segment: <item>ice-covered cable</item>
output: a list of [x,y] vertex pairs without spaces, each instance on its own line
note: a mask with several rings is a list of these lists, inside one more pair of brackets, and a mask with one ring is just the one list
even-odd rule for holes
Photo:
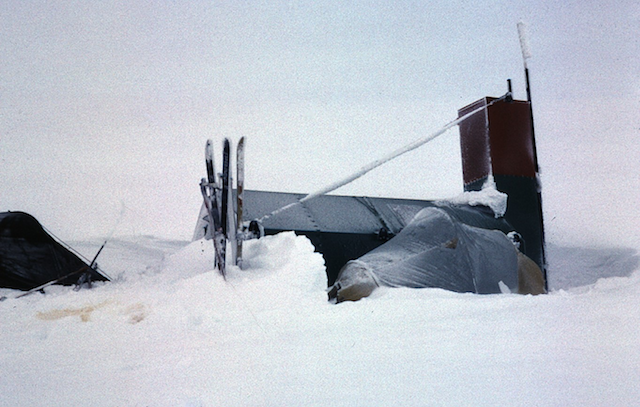
[[475,114],[508,97],[510,94],[505,95],[462,116],[450,122],[438,130],[407,145],[392,152],[386,156],[376,160],[370,163],[351,175],[329,185],[315,192],[309,194],[297,201],[282,207],[266,215],[259,219],[260,222],[300,204],[333,191],[352,182],[378,167],[406,153],[414,150],[431,141]]

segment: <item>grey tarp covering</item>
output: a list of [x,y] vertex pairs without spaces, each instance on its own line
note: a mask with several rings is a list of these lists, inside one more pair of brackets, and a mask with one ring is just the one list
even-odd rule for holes
[[467,225],[453,219],[444,208],[431,207],[421,210],[411,222],[396,236],[388,242],[359,258],[358,263],[364,263],[373,274],[379,284],[394,287],[411,287],[415,288],[436,287],[458,292],[493,293],[500,293],[500,280],[513,291],[517,290],[517,252],[510,240],[502,232]]

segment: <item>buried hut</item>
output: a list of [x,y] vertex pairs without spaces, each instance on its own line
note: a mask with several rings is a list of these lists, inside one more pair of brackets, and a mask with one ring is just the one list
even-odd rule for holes
[[[508,94],[500,98],[483,98],[459,110],[459,124],[465,194],[472,197],[475,192],[482,194],[483,186],[488,185],[507,200],[502,211],[491,210],[484,201],[446,202],[317,194],[310,200],[311,195],[244,190],[244,219],[260,219],[260,228],[266,235],[288,230],[307,236],[325,259],[329,288],[329,297],[338,301],[364,297],[378,286],[434,287],[463,292],[496,293],[506,291],[537,294],[546,291],[546,276],[541,198],[530,101],[514,101]],[[206,235],[206,213],[202,210],[193,239],[199,239]],[[349,286],[359,286],[355,295],[349,294]]]

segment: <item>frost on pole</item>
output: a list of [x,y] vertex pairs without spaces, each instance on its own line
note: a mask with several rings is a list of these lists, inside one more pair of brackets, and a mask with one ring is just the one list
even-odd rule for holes
[[527,27],[524,22],[520,21],[517,25],[519,38],[521,47],[522,54],[525,66],[527,65],[527,59],[531,58],[531,54],[528,39]]

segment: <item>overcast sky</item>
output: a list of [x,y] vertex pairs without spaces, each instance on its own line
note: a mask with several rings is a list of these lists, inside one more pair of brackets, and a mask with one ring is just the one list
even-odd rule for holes
[[[516,25],[521,19],[528,24],[532,55],[530,62],[535,121],[550,237],[562,240],[597,236],[607,217],[640,225],[636,208],[640,189],[640,106],[639,65],[640,11],[636,1],[360,1],[156,1],[4,1],[0,3],[0,209],[29,211],[64,239],[108,235],[117,221],[122,202],[127,210],[117,232],[190,238],[201,201],[198,184],[204,173],[203,152],[206,139],[247,137],[247,188],[310,192],[359,169],[363,165],[455,119],[457,109],[484,96],[501,96],[506,90],[506,79],[512,78],[516,97],[525,98],[524,78]],[[457,129],[439,139],[337,192],[418,198],[445,198],[462,191]],[[613,232],[608,238],[613,241],[621,237]]]

